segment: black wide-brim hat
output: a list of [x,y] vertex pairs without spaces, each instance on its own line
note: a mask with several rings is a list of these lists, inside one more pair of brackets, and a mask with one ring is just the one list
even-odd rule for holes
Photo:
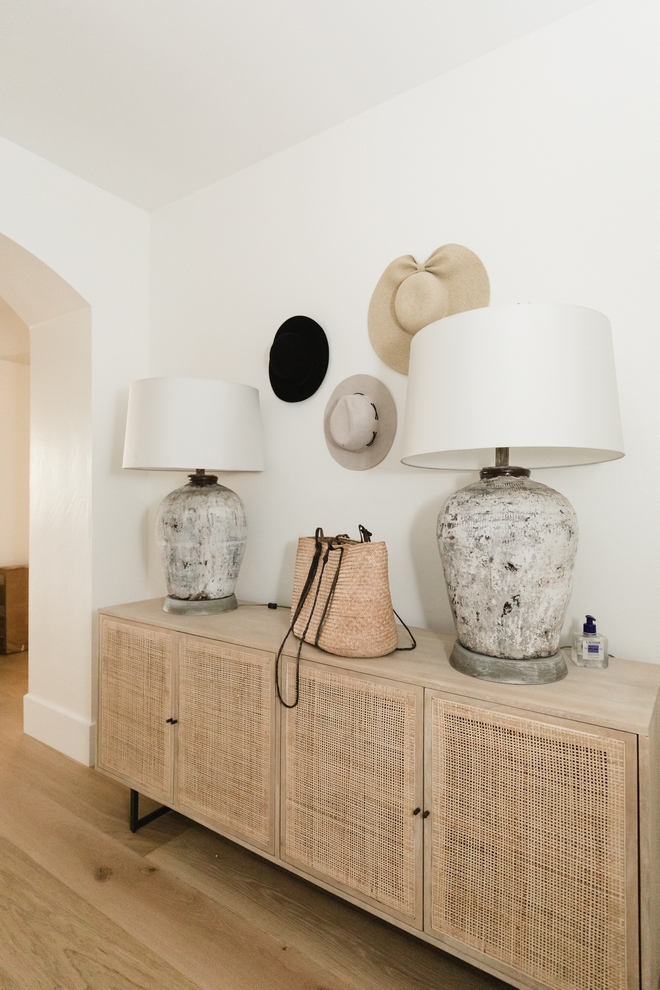
[[321,384],[326,374],[329,361],[329,348],[325,331],[312,319],[305,316],[295,316],[288,319],[279,327],[270,350],[269,365],[269,378],[274,392],[281,400],[289,402],[298,402],[306,399],[315,393]]

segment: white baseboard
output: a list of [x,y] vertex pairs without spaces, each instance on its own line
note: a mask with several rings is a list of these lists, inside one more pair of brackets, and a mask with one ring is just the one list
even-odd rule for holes
[[68,710],[31,694],[26,694],[24,698],[24,732],[86,766],[94,765],[95,724]]

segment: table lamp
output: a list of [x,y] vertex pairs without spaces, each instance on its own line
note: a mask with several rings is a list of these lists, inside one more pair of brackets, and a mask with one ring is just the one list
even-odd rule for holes
[[577,546],[577,522],[574,510],[564,495],[531,479],[529,469],[590,464],[624,456],[610,323],[602,314],[581,306],[517,304],[468,311],[444,318],[420,330],[412,340],[402,462],[414,467],[480,471],[480,480],[449,496],[438,517],[437,538],[458,639],[449,662],[469,676],[512,683],[548,683],[562,678],[568,670],[559,649],[559,639],[571,592],[573,563]]
[[123,467],[142,470],[191,472],[189,483],[166,496],[159,507],[156,524],[157,541],[166,578],[168,594],[163,607],[167,613],[208,614],[232,610],[237,607],[234,591],[246,544],[247,524],[243,503],[236,493],[217,483],[218,477],[205,471],[262,471],[264,466],[258,389],[247,385],[211,379],[162,377],[137,380],[130,385]]

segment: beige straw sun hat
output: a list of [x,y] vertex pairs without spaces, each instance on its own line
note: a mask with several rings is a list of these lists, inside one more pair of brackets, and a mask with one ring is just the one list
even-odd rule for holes
[[447,316],[488,305],[490,294],[488,275],[480,259],[468,248],[454,243],[439,247],[422,265],[411,255],[399,257],[386,268],[373,293],[368,312],[368,324],[370,340],[375,351],[387,365],[404,374],[408,372],[410,345],[413,336],[421,328]]

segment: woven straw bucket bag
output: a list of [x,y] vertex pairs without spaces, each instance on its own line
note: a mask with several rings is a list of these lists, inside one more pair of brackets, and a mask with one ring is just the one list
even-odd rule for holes
[[388,654],[397,648],[398,639],[389,586],[387,549],[384,542],[355,541],[346,536],[326,537],[318,530],[316,537],[300,537],[296,559],[292,607],[295,616],[317,554],[317,565],[293,627],[296,637],[333,654],[349,657],[374,657]]
[[[276,680],[278,696],[285,707],[295,707],[298,699],[298,667],[302,643],[306,642],[336,655],[348,657],[379,657],[398,649],[414,649],[416,644],[411,632],[412,647],[398,647],[398,636],[389,587],[387,548],[384,542],[371,543],[371,533],[360,525],[361,541],[352,540],[345,534],[334,537],[325,537],[321,528],[317,529],[314,537],[303,537],[299,539],[295,568],[291,624],[276,658]],[[287,638],[292,631],[299,640],[296,673],[296,701],[291,705],[285,702],[280,692],[278,671],[279,663]]]

